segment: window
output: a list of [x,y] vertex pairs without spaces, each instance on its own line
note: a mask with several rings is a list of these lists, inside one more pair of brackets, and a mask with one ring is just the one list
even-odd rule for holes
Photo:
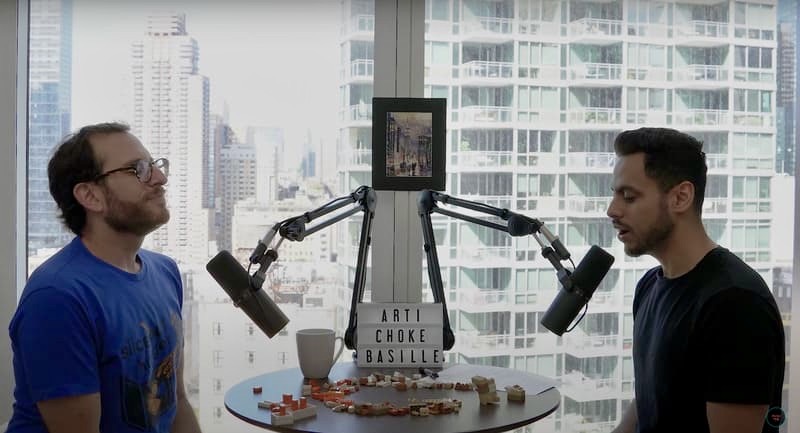
[[[460,165],[448,177],[447,193],[505,207],[542,219],[564,239],[579,260],[581,248],[594,242],[623,255],[605,216],[573,213],[569,201],[587,193],[603,198],[599,181],[611,173],[608,155],[573,155],[581,153],[610,154],[614,134],[624,122],[698,128],[716,136],[705,145],[713,173],[708,198],[722,204],[704,213],[709,233],[747,260],[756,260],[770,285],[773,253],[772,187],[763,183],[764,169],[775,166],[774,97],[764,86],[713,84],[718,88],[677,89],[672,80],[680,55],[671,36],[659,28],[693,20],[710,21],[719,36],[725,26],[735,27],[731,61],[723,65],[738,81],[773,83],[781,54],[774,49],[774,6],[737,2],[679,10],[693,2],[632,1],[574,7],[558,0],[523,0],[494,2],[429,0],[425,8],[425,33],[424,81],[432,96],[449,96],[448,158],[464,153],[487,164]],[[44,18],[31,28],[29,148],[20,150],[29,157],[29,262],[32,267],[47,257],[46,247],[58,247],[69,237],[44,222],[55,221],[44,182],[34,186],[55,140],[78,125],[116,118],[143,125],[154,122],[150,107],[163,102],[169,105],[179,123],[209,118],[207,129],[174,137],[174,128],[149,128],[143,142],[182,145],[187,150],[172,159],[189,184],[204,188],[196,197],[208,197],[209,191],[226,197],[230,206],[209,206],[190,194],[174,199],[170,206],[188,206],[198,212],[174,212],[173,223],[187,234],[177,239],[167,230],[152,234],[153,248],[203,264],[208,246],[229,241],[236,255],[245,256],[279,214],[258,203],[282,202],[289,216],[310,210],[306,198],[316,204],[370,182],[372,84],[376,70],[374,36],[394,28],[376,28],[373,1],[320,2],[313,12],[290,3],[233,7],[179,2],[190,44],[174,52],[199,55],[190,62],[196,86],[167,94],[145,83],[170,83],[163,77],[176,69],[169,62],[146,64],[149,56],[169,51],[145,47],[147,5],[129,4],[124,11],[84,0],[74,0],[74,26],[53,27],[61,19]],[[507,247],[516,260],[506,260],[507,268],[473,266],[470,276],[488,284],[513,278],[514,307],[487,316],[466,314],[456,303],[449,306],[457,324],[472,333],[491,333],[495,342],[534,330],[536,340],[502,354],[452,353],[450,360],[499,365],[524,365],[527,370],[559,375],[568,367],[598,381],[619,381],[610,365],[625,367],[627,353],[565,360],[560,339],[549,346],[547,331],[534,327],[558,285],[554,273],[538,255],[539,246],[530,238],[517,238]],[[219,321],[218,339],[205,339],[198,349],[200,360],[211,358],[220,380],[229,385],[253,374],[221,365],[225,353],[245,353],[262,333],[244,322],[220,288],[189,277],[191,267],[186,267],[188,302],[197,302],[198,319],[192,335],[203,336]],[[629,35],[621,82],[612,89],[577,86],[566,78],[571,43],[570,25],[577,20],[623,20]],[[280,263],[287,274],[336,275],[336,281],[323,281],[341,304],[349,304],[347,261],[336,261],[331,272],[324,260],[306,261],[296,248],[324,249],[313,238],[286,246]],[[467,84],[459,74],[469,43],[511,65],[517,76]],[[623,292],[619,312],[628,311],[636,282],[651,262],[626,258],[615,289]],[[341,223],[331,230],[330,256],[352,257],[352,229]],[[289,367],[296,361],[289,343],[279,356],[258,356],[260,370]],[[340,313],[350,308],[324,305],[314,318],[323,326],[345,327]],[[565,401],[583,417],[606,417],[599,413],[619,403],[576,405],[565,393]],[[460,225],[447,221],[436,227],[446,232],[447,250],[461,251]],[[468,272],[457,263],[444,271],[448,294],[457,297],[459,276]],[[200,413],[224,418],[219,398],[201,401]],[[106,68],[93,68],[85,62],[91,52],[103,52]],[[141,79],[122,86],[122,76],[134,74],[130,61],[142,66]],[[46,81],[33,75],[48,68],[59,69],[59,80]],[[112,16],[137,18],[115,21],[114,36],[102,28]],[[73,41],[52,49],[40,44],[68,37]],[[288,291],[281,295],[297,296],[289,281],[272,281]],[[493,24],[469,29],[477,17],[487,17]],[[244,343],[228,347],[238,334],[245,326]],[[292,341],[285,330],[268,343]],[[622,113],[638,113],[656,117],[622,119]],[[629,390],[623,382],[619,402],[630,400]],[[189,153],[189,143],[202,143],[200,154]],[[220,224],[198,236],[190,230]],[[213,183],[209,171],[217,163],[221,167]],[[589,108],[609,108],[620,113],[613,124],[614,114]],[[498,241],[481,233],[474,242]],[[93,97],[94,90],[101,95],[131,94],[127,97]],[[561,109],[577,112],[545,119]],[[715,37],[709,29],[692,37]],[[215,146],[227,149],[224,157],[214,152]],[[195,216],[204,212],[207,219],[198,224]],[[245,179],[265,179],[247,187]],[[269,58],[266,67],[250,63]],[[215,232],[228,232],[228,238],[215,238]],[[177,178],[171,180],[171,195],[177,188]],[[195,107],[209,107],[199,117]],[[68,69],[61,59],[72,59]]]

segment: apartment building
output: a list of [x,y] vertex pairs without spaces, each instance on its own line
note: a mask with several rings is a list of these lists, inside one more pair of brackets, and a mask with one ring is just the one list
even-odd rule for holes
[[[518,0],[428,0],[425,13],[425,97],[447,97],[447,194],[539,218],[561,237],[577,262],[593,244],[601,246],[618,259],[594,295],[585,317],[573,331],[557,338],[538,323],[559,287],[553,270],[531,238],[510,238],[507,234],[449,217],[434,216],[433,222],[445,291],[456,341],[448,361],[505,366],[560,379],[563,401],[555,415],[526,428],[530,431],[599,432],[613,429],[633,394],[631,305],[636,281],[655,262],[651,257],[627,258],[604,212],[610,200],[614,136],[621,130],[645,126],[666,126],[689,132],[704,141],[709,173],[703,217],[710,235],[752,265],[768,282],[772,282],[773,195],[770,190],[775,164],[777,32],[776,1]],[[372,1],[344,1],[342,31],[340,185],[346,189],[370,181],[374,13]],[[423,281],[423,300],[432,301],[427,281]]]

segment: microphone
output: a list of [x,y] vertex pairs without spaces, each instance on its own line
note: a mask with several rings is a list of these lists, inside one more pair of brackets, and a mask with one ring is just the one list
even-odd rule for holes
[[541,221],[518,214],[512,214],[508,219],[508,231],[511,236],[525,236],[539,231],[547,240],[557,254],[560,260],[566,260],[570,258],[570,253],[564,246],[556,235],[552,234]]
[[541,320],[541,324],[557,335],[561,336],[580,311],[587,304],[597,287],[610,269],[614,261],[614,257],[598,246],[594,244],[572,274],[565,270],[566,274],[561,280],[563,288],[558,293]]
[[206,269],[231,298],[236,306],[244,311],[250,318],[270,339],[287,325],[289,320],[272,299],[267,296],[264,290],[254,286],[250,276],[235,258],[226,250],[222,250],[206,264]]

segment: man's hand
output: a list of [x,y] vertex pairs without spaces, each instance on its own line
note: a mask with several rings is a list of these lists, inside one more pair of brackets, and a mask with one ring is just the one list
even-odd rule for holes
[[756,405],[706,402],[709,431],[712,433],[761,433],[765,422],[765,417],[768,409],[768,405]]

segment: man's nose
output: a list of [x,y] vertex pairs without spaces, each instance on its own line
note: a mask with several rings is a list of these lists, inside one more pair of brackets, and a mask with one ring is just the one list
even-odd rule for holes
[[613,219],[614,219],[620,216],[619,211],[617,207],[617,199],[613,196],[610,201],[606,212],[607,216]]

